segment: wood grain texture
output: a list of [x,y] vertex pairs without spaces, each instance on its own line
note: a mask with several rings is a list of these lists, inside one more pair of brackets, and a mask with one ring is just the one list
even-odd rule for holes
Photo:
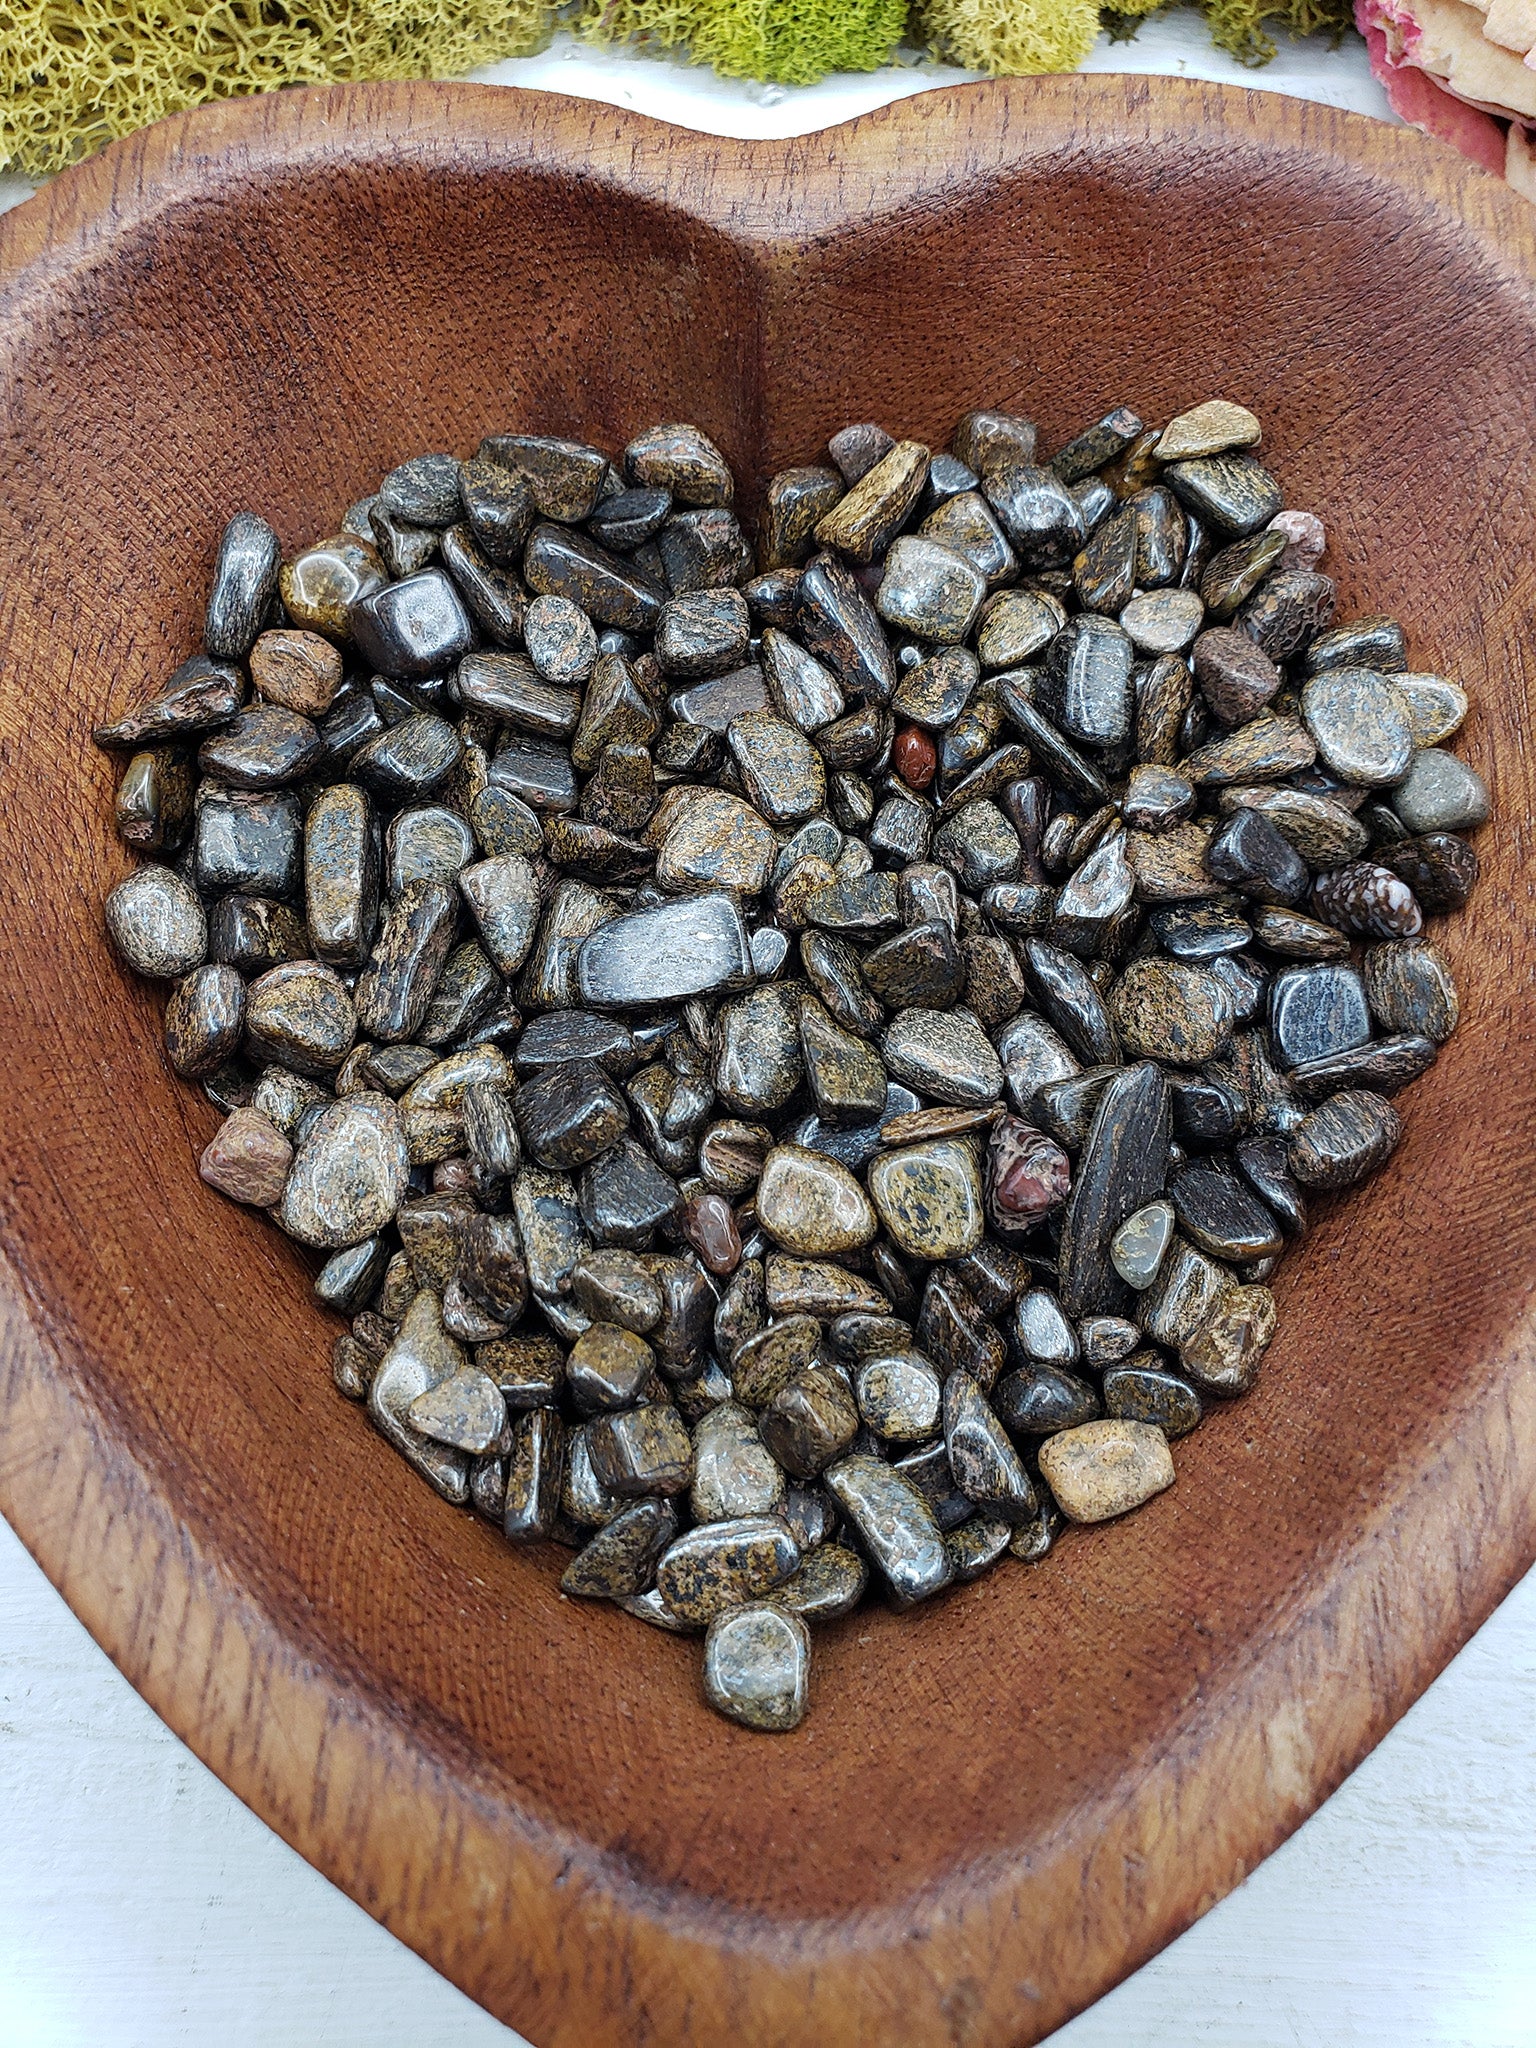
[[[795,2048],[814,2042],[989,2048],[1035,2041],[1189,1923],[1326,1797],[1536,1556],[1531,862],[1536,258],[1530,214],[1491,180],[1412,133],[1228,89],[1109,77],[962,88],[786,144],[728,145],[582,103],[466,87],[354,88],[253,100],[164,124],[62,179],[0,228],[0,888],[9,959],[0,983],[1,1505],[71,1604],[151,1704],[250,1805],[367,1909],[540,2047]],[[698,1698],[695,1647],[553,1597],[554,1558],[519,1555],[433,1497],[334,1395],[303,1261],[270,1227],[205,1195],[192,1166],[214,1114],[163,1069],[155,999],[115,970],[100,935],[99,897],[124,865],[89,725],[145,695],[195,642],[213,543],[231,505],[252,504],[296,545],[405,454],[520,425],[621,443],[640,422],[696,418],[751,478],[812,452],[844,419],[874,417],[938,440],[977,398],[1030,411],[1054,440],[1123,398],[1154,417],[1212,389],[1259,407],[1289,499],[1327,516],[1344,607],[1398,611],[1418,661],[1464,680],[1480,707],[1465,746],[1496,792],[1481,889],[1446,939],[1467,996],[1462,1032],[1408,1101],[1408,1138],[1384,1176],[1324,1222],[1281,1281],[1282,1328],[1257,1392],[1179,1448],[1179,1485],[1127,1524],[1064,1543],[1042,1571],[998,1573],[909,1621],[872,1613],[819,1638],[815,1710],[797,1736],[768,1744],[712,1716]]]

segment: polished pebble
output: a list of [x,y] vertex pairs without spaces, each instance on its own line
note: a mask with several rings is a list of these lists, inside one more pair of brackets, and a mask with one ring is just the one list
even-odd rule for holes
[[800,1725],[807,1708],[810,1658],[809,1635],[801,1616],[782,1605],[765,1603],[735,1608],[717,1616],[710,1624],[704,1651],[704,1691],[717,1711],[751,1729],[767,1732],[789,1732]]
[[1120,1419],[1103,1419],[1068,1430],[1048,1440],[1040,1451],[1040,1468],[1061,1510],[1076,1523],[1094,1523],[1128,1512],[1172,1485],[1175,1473],[1164,1432],[1150,1423]]

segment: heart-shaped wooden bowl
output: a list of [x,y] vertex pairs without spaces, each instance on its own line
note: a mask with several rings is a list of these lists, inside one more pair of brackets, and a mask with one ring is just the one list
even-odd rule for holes
[[[1533,1376],[1531,694],[1536,678],[1536,247],[1532,214],[1494,182],[1418,135],[1257,93],[1107,77],[969,88],[912,99],[836,132],[753,146],[708,139],[583,103],[492,89],[405,87],[277,95],[170,121],[59,180],[0,231],[1,1224],[0,1501],[41,1564],[144,1697],[239,1795],[354,1899],[540,2048],[650,2042],[673,2048],[992,2048],[1035,2041],[1166,1941],[1242,1877],[1344,1777],[1536,1556],[1536,1380]],[[1463,1030],[1407,1101],[1408,1137],[1385,1175],[1321,1226],[1281,1279],[1281,1332],[1256,1392],[1178,1447],[1178,1486],[1131,1520],[1065,1542],[1041,1569],[1006,1568],[907,1620],[872,1612],[818,1637],[812,1715],[793,1738],[751,1736],[702,1704],[697,1647],[555,1594],[558,1555],[520,1554],[434,1497],[336,1394],[303,1259],[272,1227],[210,1195],[193,1168],[216,1115],[163,1065],[158,1000],[117,970],[101,936],[101,895],[125,867],[91,724],[147,695],[196,643],[212,546],[231,508],[256,507],[297,545],[403,456],[516,426],[622,442],[644,422],[696,419],[751,479],[814,453],[837,424],[872,417],[941,446],[963,407],[985,401],[1035,415],[1052,442],[1121,400],[1155,419],[1213,392],[1258,406],[1290,501],[1325,514],[1344,606],[1400,613],[1419,662],[1462,679],[1478,706],[1464,743],[1497,795],[1479,893],[1444,935],[1465,993]]]

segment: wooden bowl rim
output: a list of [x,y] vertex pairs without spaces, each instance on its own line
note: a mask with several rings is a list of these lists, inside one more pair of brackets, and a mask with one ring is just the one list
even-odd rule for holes
[[[874,2040],[870,1979],[911,1970],[954,1991],[952,2040],[967,2047],[1038,2040],[1159,1949],[1269,1854],[1356,1766],[1536,1558],[1536,1375],[1511,1371],[1471,1386],[1456,1416],[1458,1451],[1416,1468],[1333,1555],[1327,1582],[1295,1587],[1286,1624],[1249,1650],[1219,1717],[1208,1697],[1168,1731],[1164,1753],[1100,1810],[1074,1816],[1073,1838],[1030,1845],[1032,1899],[1046,1866],[1069,1903],[1091,1860],[1142,1858],[1148,1881],[1130,1892],[1122,1937],[1063,1974],[1026,1983],[1019,2018],[1003,2031],[970,2022],[974,1978],[1039,1960],[1041,1930],[1017,1927],[1026,1882],[1018,1865],[960,1871],[931,1896],[849,1925],[720,1919],[581,1861],[580,1847],[532,1817],[431,1722],[409,1726],[351,1689],[292,1620],[255,1600],[232,1560],[202,1553],[105,1411],[87,1400],[62,1364],[63,1306],[30,1297],[21,1263],[0,1246],[0,1402],[6,1421],[0,1508],[75,1613],[154,1710],[244,1802],[323,1873],[457,1984],[544,2045],[659,2037],[693,2045],[723,2041],[721,1984],[743,1979],[752,2028],[729,2039],[794,2044],[816,2038]],[[1188,146],[1218,129],[1406,191],[1477,242],[1482,260],[1536,292],[1536,218],[1496,180],[1414,132],[1273,93],[1129,74],[1011,81],[922,92],[834,129],[761,144],[705,135],[591,101],[501,87],[411,84],[313,88],[223,103],[160,123],[67,172],[0,222],[0,360],[42,298],[152,216],[274,170],[466,147],[498,165],[582,173],[692,215],[696,200],[678,166],[726,153],[762,175],[756,208],[698,216],[736,240],[770,242],[784,227],[792,180],[797,234],[833,225],[879,197],[861,154],[868,137],[894,129],[919,167],[933,138],[985,99],[1011,163],[1069,148],[1086,123],[1134,141]],[[501,1898],[460,1915],[388,1890],[389,1844],[401,1829],[423,1842],[459,1841],[441,1879],[447,1893],[490,1867],[500,1871]],[[1456,1589],[1419,1633],[1365,1649],[1370,1614],[1426,1604],[1411,1560],[1437,1545],[1459,1551]],[[1325,1645],[1333,1709],[1323,1734],[1294,1708],[1299,1688],[1314,1685]],[[1509,1330],[1510,1362],[1532,1358],[1529,1317]],[[673,2020],[657,2035],[638,2016],[653,2005]]]

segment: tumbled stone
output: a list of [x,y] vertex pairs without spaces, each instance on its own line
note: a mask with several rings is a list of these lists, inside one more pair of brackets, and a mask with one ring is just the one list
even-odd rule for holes
[[770,480],[765,491],[758,532],[758,560],[765,571],[801,564],[810,551],[816,523],[844,496],[845,484],[839,473],[826,467],[806,465],[780,471]]
[[276,534],[266,522],[253,512],[237,512],[225,527],[216,556],[204,620],[204,648],[214,660],[239,660],[250,653],[277,589],[281,550]]
[[1194,644],[1192,662],[1195,676],[1207,705],[1221,724],[1238,728],[1261,715],[1281,688],[1282,676],[1274,661],[1244,633],[1228,626],[1214,626],[1201,633]]
[[1002,1092],[1003,1074],[999,1058],[977,1023],[965,1011],[903,1010],[890,1022],[881,1041],[882,1056],[892,1077],[933,1100],[962,1106],[994,1101]]
[[411,1300],[398,1333],[381,1360],[366,1397],[370,1417],[383,1435],[450,1502],[463,1506],[468,1500],[468,1453],[420,1435],[407,1420],[411,1404],[428,1391],[467,1367],[464,1351],[443,1329],[439,1299],[430,1290],[422,1289]]
[[1263,1356],[1276,1330],[1275,1300],[1266,1287],[1254,1285],[1228,1289],[1211,1314],[1180,1348],[1180,1364],[1199,1389],[1230,1396],[1247,1392],[1254,1383]]
[[723,1006],[718,1019],[718,1049],[715,1072],[715,1088],[727,1107],[748,1118],[756,1118],[783,1107],[798,1086],[803,1072],[799,1043],[798,1006],[782,989],[770,983]]
[[1008,1235],[1028,1232],[1065,1201],[1071,1188],[1071,1163],[1055,1140],[1018,1117],[1003,1117],[994,1125],[988,1152],[986,1190],[987,1216],[993,1228]]
[[299,1141],[278,1214],[283,1229],[306,1244],[332,1248],[353,1245],[381,1230],[396,1214],[405,1196],[410,1163],[397,1106],[384,1096],[364,1092],[324,1108]]
[[1413,754],[1412,730],[1407,708],[1392,681],[1365,668],[1345,667],[1327,670],[1308,681],[1301,695],[1301,712],[1325,765],[1343,780],[1358,785],[1375,786],[1399,784],[1408,773]]
[[1040,1361],[1031,1361],[1025,1368],[1007,1374],[997,1385],[992,1404],[1007,1430],[1014,1436],[1050,1436],[1096,1418],[1102,1412],[1098,1396],[1090,1384],[1065,1368]]
[[791,1575],[800,1563],[800,1550],[783,1521],[772,1517],[751,1517],[703,1524],[675,1539],[657,1564],[657,1587],[673,1614],[692,1625],[703,1625],[728,1609],[737,1608],[771,1591]]
[[1427,939],[1393,940],[1368,949],[1364,963],[1365,989],[1372,1016],[1387,1031],[1421,1034],[1440,1044],[1450,1037],[1460,1017],[1459,997],[1450,967],[1439,947]]
[[205,955],[208,940],[207,921],[199,898],[183,878],[170,868],[147,863],[116,884],[106,898],[105,915],[108,932],[121,959],[137,973],[155,979],[176,979],[196,968]]
[[1157,1352],[1149,1351],[1130,1358],[1105,1373],[1103,1385],[1106,1413],[1110,1418],[1157,1426],[1169,1440],[1188,1434],[1202,1420],[1202,1409],[1198,1394],[1186,1380],[1163,1368]]
[[736,1401],[728,1401],[713,1409],[694,1429],[694,1468],[689,1501],[695,1520],[702,1524],[728,1522],[744,1518],[782,1514],[786,1503],[784,1474],[766,1448],[751,1414]]
[[1273,1255],[1282,1250],[1283,1238],[1275,1217],[1248,1187],[1219,1162],[1201,1159],[1176,1175],[1169,1189],[1180,1227],[1195,1244],[1215,1257],[1239,1264]]
[[1249,448],[1261,439],[1260,420],[1246,408],[1231,401],[1212,398],[1176,416],[1164,430],[1153,451],[1158,461],[1168,463],[1215,455],[1230,450]]
[[588,1425],[587,1442],[594,1472],[603,1485],[621,1498],[677,1494],[686,1490],[692,1477],[692,1442],[676,1409],[663,1403],[600,1414]]
[[660,834],[656,830],[665,817],[665,806],[649,830],[659,840],[656,878],[663,888],[678,890],[720,888],[751,895],[762,891],[777,850],[772,829],[760,814],[739,799],[721,790],[699,791]]
[[[1098,991],[1081,964],[1074,956],[1041,940],[1028,937],[1023,946],[1027,974],[1050,1023],[1077,1056],[1095,1065],[1113,1064],[1119,1059],[1119,1044],[1108,1013]],[[1019,1095],[1019,1107],[1027,1112],[1030,1104]]]
[[422,711],[412,713],[356,749],[349,766],[352,777],[386,798],[397,800],[426,796],[439,788],[453,771],[463,754],[463,743],[452,725],[434,713]]
[[845,1451],[859,1430],[859,1412],[845,1375],[827,1366],[811,1365],[784,1382],[764,1407],[759,1424],[763,1441],[782,1468],[797,1478],[812,1478]]
[[447,957],[457,919],[457,892],[439,881],[407,884],[393,904],[373,946],[368,965],[356,983],[357,1024],[371,1038],[392,1043],[412,1038],[422,1023]]
[[1066,485],[1051,471],[1022,461],[979,471],[985,493],[1025,571],[1058,568],[1070,563],[1082,546],[1087,534],[1080,507]]
[[1466,841],[1451,833],[1432,833],[1398,842],[1381,850],[1381,861],[1406,882],[1425,913],[1438,914],[1459,909],[1465,904],[1479,876],[1479,859]]
[[1014,1317],[1014,1336],[1019,1352],[1031,1361],[1065,1367],[1076,1363],[1080,1348],[1077,1334],[1067,1319],[1057,1298],[1049,1289],[1035,1287],[1025,1293],[1017,1304]]
[[889,625],[932,643],[957,645],[966,639],[986,594],[986,578],[967,557],[936,539],[907,535],[894,540],[886,556],[882,581],[876,597],[876,608]]
[[231,1112],[200,1156],[199,1172],[203,1180],[232,1200],[255,1207],[272,1208],[281,1200],[293,1157],[293,1147],[283,1132],[256,1108],[237,1108]]
[[722,993],[743,987],[753,979],[753,961],[739,910],[730,896],[716,894],[686,898],[616,918],[584,940],[576,957],[576,977],[580,1000],[598,1009],[652,1007],[700,995]]
[[980,1242],[986,1227],[978,1149],[972,1138],[937,1139],[881,1154],[869,1171],[869,1191],[880,1220],[899,1249],[910,1257],[936,1261],[962,1257]]
[[1239,453],[1219,453],[1169,462],[1162,477],[1186,508],[1224,533],[1240,538],[1266,525],[1281,508],[1281,493],[1274,479],[1255,458]]
[[717,1711],[751,1729],[767,1732],[789,1732],[800,1724],[807,1706],[810,1656],[809,1637],[801,1616],[779,1604],[763,1604],[731,1608],[712,1620],[706,1639],[703,1670],[706,1696]]
[[883,1461],[860,1453],[829,1467],[824,1481],[843,1514],[858,1533],[865,1552],[882,1575],[895,1604],[903,1609],[941,1590],[953,1576],[941,1533],[925,1498],[913,1483]]
[[819,1154],[795,1145],[780,1145],[767,1155],[757,1187],[757,1212],[760,1225],[784,1250],[809,1257],[849,1251],[870,1242],[877,1230],[876,1216],[863,1190],[846,1170]]
[[1393,793],[1392,804],[1399,818],[1410,834],[1443,834],[1472,829],[1486,822],[1491,814],[1491,799],[1487,786],[1477,771],[1457,756],[1437,747],[1424,747],[1414,753],[1407,777]]
[[1353,966],[1340,962],[1284,969],[1271,984],[1269,999],[1270,1033],[1276,1051],[1284,1064],[1293,1067],[1363,1045],[1370,1036],[1370,1015],[1362,976]]
[[565,1384],[579,1412],[588,1417],[607,1411],[632,1407],[645,1395],[653,1375],[656,1360],[651,1347],[641,1336],[620,1325],[595,1321],[578,1336],[565,1362]]
[[855,1376],[855,1394],[861,1418],[869,1429],[885,1440],[896,1443],[918,1443],[930,1437],[938,1424],[941,1407],[941,1383],[931,1364],[914,1351],[902,1350],[866,1356],[859,1361]]
[[859,1605],[868,1583],[868,1569],[855,1551],[840,1543],[824,1542],[806,1554],[800,1567],[771,1594],[771,1603],[812,1622],[836,1619],[853,1611]]
[[1305,650],[1301,667],[1308,676],[1339,668],[1368,669],[1379,674],[1391,674],[1407,670],[1406,639],[1400,623],[1386,615],[1368,615],[1319,634]]
[[835,549],[859,562],[869,562],[881,557],[915,506],[928,477],[929,450],[914,441],[897,442],[853,484],[845,494],[817,523],[814,536],[821,547]]
[[560,1582],[563,1593],[579,1597],[617,1599],[642,1593],[652,1584],[659,1559],[679,1530],[677,1511],[671,1499],[643,1498],[622,1509],[602,1526],[568,1566]]
[[1149,1423],[1106,1418],[1066,1431],[1046,1442],[1040,1453],[1040,1469],[1062,1511],[1073,1521],[1092,1524],[1132,1510],[1174,1483],[1174,1467],[1163,1431]]
[[1371,1091],[1354,1089],[1340,1092],[1304,1117],[1290,1138],[1289,1166],[1296,1179],[1305,1186],[1332,1193],[1357,1184],[1384,1166],[1401,1137],[1401,1121],[1391,1104]]
[[1037,1512],[1038,1502],[1026,1468],[979,1386],[967,1372],[954,1372],[945,1384],[943,1402],[945,1448],[954,1480],[959,1490],[989,1513],[1012,1525],[1027,1521]]
[[1231,1018],[1229,998],[1207,970],[1191,962],[1150,957],[1131,963],[1114,986],[1109,1007],[1122,1044],[1131,1057],[1161,1060],[1192,1067],[1212,1058],[1229,1033]]
[[1118,613],[1118,624],[1138,651],[1156,656],[1173,655],[1194,642],[1203,622],[1205,609],[1199,596],[1188,590],[1144,590],[1125,603]]
[[1311,765],[1317,754],[1317,744],[1305,726],[1290,718],[1264,715],[1253,719],[1220,738],[1199,747],[1179,764],[1182,773],[1198,788],[1256,781],[1276,780]]
[[1393,683],[1407,709],[1415,748],[1433,747],[1456,732],[1464,721],[1471,704],[1467,692],[1447,679],[1431,674],[1404,674],[1393,676]]
[[749,797],[758,812],[777,823],[790,823],[811,815],[823,807],[826,795],[825,776],[821,757],[799,729],[770,711],[764,710],[743,714],[732,721],[727,736]]
[[1089,1139],[1080,1159],[1064,1224],[1060,1257],[1061,1296],[1065,1309],[1074,1316],[1092,1311],[1118,1313],[1124,1304],[1123,1285],[1110,1250],[1121,1224],[1163,1192],[1171,1116],[1166,1083],[1159,1069],[1149,1061],[1127,1069],[1110,1082],[1099,1102]]
[[1267,903],[1293,903],[1305,893],[1310,877],[1304,861],[1271,820],[1258,811],[1240,809],[1232,813],[1212,837],[1205,852],[1205,867],[1214,878],[1229,884],[1241,893]]

